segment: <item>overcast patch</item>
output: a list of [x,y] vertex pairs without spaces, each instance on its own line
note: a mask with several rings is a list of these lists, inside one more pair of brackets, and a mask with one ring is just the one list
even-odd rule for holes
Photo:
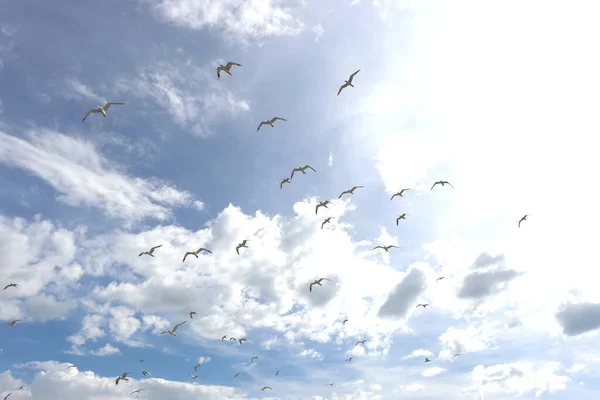
[[600,328],[600,304],[594,303],[582,303],[578,304],[566,304],[561,307],[556,314],[556,317],[563,330],[563,333],[568,336],[576,336]]
[[390,293],[386,301],[379,310],[378,315],[380,317],[404,317],[418,297],[424,290],[426,286],[425,274],[419,269],[414,268],[403,279]]

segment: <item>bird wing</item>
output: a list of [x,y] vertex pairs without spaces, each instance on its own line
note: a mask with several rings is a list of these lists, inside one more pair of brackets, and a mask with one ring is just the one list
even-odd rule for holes
[[309,291],[312,292],[312,286],[316,284],[317,283],[314,282],[310,283],[309,287]]
[[287,181],[285,179],[281,181],[280,184],[280,189],[282,189],[283,184]]
[[354,186],[351,190],[352,192],[357,189],[359,188],[363,188],[365,186]]
[[149,252],[150,253],[152,254],[154,251],[155,250],[158,248],[162,247],[162,245],[157,245],[159,246],[155,246],[150,249]]
[[188,321],[183,321],[183,322],[176,325],[172,330],[173,333],[175,333],[178,328],[187,322]]
[[202,247],[200,248],[196,251],[196,253],[200,253],[200,252],[204,251],[208,253],[213,254],[212,251],[211,251],[208,249]]
[[226,68],[228,69],[235,65],[236,66],[240,66],[242,65],[234,62],[228,62],[225,67]]
[[435,182],[432,186],[430,190],[432,190],[438,183],[439,185],[439,182]]
[[321,225],[321,229],[323,229],[324,225],[328,222],[327,221],[323,221]]
[[360,69],[358,70],[352,74],[350,76],[348,81],[351,82],[352,82],[353,79],[355,75],[359,73],[360,71]]
[[220,66],[218,66],[216,70],[218,78],[220,78],[220,71],[221,73],[222,67]]
[[273,123],[278,120],[287,121],[286,119],[279,117],[274,117],[269,121],[272,123]]
[[126,103],[118,102],[109,102],[103,107],[106,112],[111,106],[112,105],[123,105]]
[[88,119],[86,118],[92,113],[96,113],[100,112],[96,109],[90,109],[86,114],[82,120],[82,122],[86,120],[84,119]]
[[338,196],[338,200],[340,198],[345,194],[350,194],[350,191],[344,191]]
[[239,254],[239,250],[241,246],[242,245],[238,245],[237,247],[236,245],[236,252],[239,256],[240,252]]
[[446,182],[450,187],[454,188],[454,187],[450,182]]
[[391,200],[393,200],[394,197],[399,196],[401,195],[398,193],[396,193],[392,195],[390,199]]
[[371,250],[374,250],[380,248],[380,249],[384,249],[384,247],[379,245],[377,246],[376,246]]
[[350,85],[348,83],[344,83],[344,84],[340,86],[339,90],[337,95],[339,96],[339,95],[343,89],[347,87],[348,86]]
[[316,205],[315,210],[315,214],[319,213],[318,212],[319,207],[321,207],[324,205],[320,203]]
[[293,179],[294,173],[297,172],[303,172],[302,169],[303,168],[294,168],[292,171],[290,179]]
[[184,263],[188,255],[197,255],[193,252],[186,252],[183,259],[183,261]]
[[257,132],[261,127],[262,126],[264,125],[267,124],[266,121],[262,121],[261,123],[260,121],[259,127],[258,125]]

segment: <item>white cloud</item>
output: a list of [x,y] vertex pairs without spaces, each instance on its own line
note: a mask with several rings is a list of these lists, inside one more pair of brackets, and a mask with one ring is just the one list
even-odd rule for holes
[[[230,90],[224,88],[216,78],[215,62],[201,68],[188,62],[186,63],[157,63],[142,69],[138,78],[120,79],[117,83],[117,90],[151,100],[165,110],[180,127],[187,129],[193,134],[199,136],[207,136],[214,133],[211,126],[220,118],[251,110],[247,100],[238,100]],[[243,74],[243,69],[239,73]]]
[[419,358],[423,358],[428,357],[432,355],[432,352],[428,350],[422,349],[417,349],[413,351],[408,355],[404,357],[404,359]]
[[421,375],[425,377],[430,377],[438,375],[446,371],[446,369],[439,367],[431,367],[433,368],[429,368],[423,371]]
[[307,349],[303,350],[298,354],[302,357],[310,358],[314,359],[321,360],[323,359],[323,355],[314,349]]
[[192,29],[215,28],[221,30],[226,38],[245,43],[250,39],[258,39],[269,36],[296,35],[303,29],[303,24],[292,10],[276,5],[280,1],[272,0],[141,0],[146,3],[150,3],[152,8],[160,18],[178,25]]
[[98,356],[108,356],[120,354],[121,352],[119,349],[107,343],[106,345],[95,351],[92,351],[91,354]]
[[322,25],[320,24],[316,24],[318,25],[313,26],[311,30],[312,30],[315,35],[315,42],[318,42],[324,32],[324,29]]
[[328,166],[331,167],[333,166],[334,158],[334,156],[330,150],[330,152],[328,158]]
[[585,368],[585,364],[579,363],[578,364],[574,364],[571,368],[567,369],[566,372],[571,373],[577,373],[581,371]]
[[27,141],[0,131],[0,162],[23,169],[41,178],[61,194],[57,199],[71,206],[92,206],[103,210],[107,215],[124,219],[133,222],[149,217],[164,220],[171,217],[170,207],[191,205],[195,201],[189,192],[179,190],[157,179],[149,180],[127,176],[114,169],[114,162],[108,160],[99,154],[92,143],[56,132],[44,130],[30,133]]
[[201,356],[200,355],[197,362],[202,365],[207,363],[211,361],[211,357],[205,356],[207,357]]
[[[106,98],[99,95],[89,86],[82,82],[76,77],[68,77],[63,80],[60,84],[61,88],[61,94],[68,99],[83,100],[97,102],[97,106],[98,105],[103,105],[107,102]],[[88,109],[96,105],[95,103],[86,109]],[[117,100],[111,100],[114,101],[119,101]]]

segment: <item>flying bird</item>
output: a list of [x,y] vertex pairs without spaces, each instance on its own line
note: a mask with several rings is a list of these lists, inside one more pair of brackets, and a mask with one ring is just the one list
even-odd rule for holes
[[519,220],[518,224],[518,228],[520,228],[520,226],[523,221],[527,221],[527,217],[531,214],[527,214],[525,215]]
[[443,276],[442,276],[438,278],[437,277],[436,282],[442,280],[446,278]]
[[240,255],[239,250],[240,248],[245,247],[243,248],[248,248],[247,243],[250,240],[244,239],[241,243],[236,246],[236,251],[238,255]]
[[231,67],[234,66],[242,66],[241,64],[229,61],[226,65],[224,65],[220,64],[216,69],[218,78],[220,79],[220,72],[223,71],[230,75],[232,75],[230,72]]
[[24,385],[22,385],[17,389],[22,390],[24,387]]
[[194,315],[198,314],[194,311],[191,311],[189,314],[191,319],[193,319],[193,315]]
[[145,370],[143,370],[142,373],[144,376],[148,376],[149,374],[151,376],[150,372],[149,372]]
[[423,306],[421,307],[425,308],[430,305],[426,303],[424,304],[419,304],[415,307],[418,308],[419,306]]
[[120,380],[128,381],[129,379],[128,380],[127,376],[129,372],[124,372],[121,376],[116,378],[116,384],[117,386]]
[[7,394],[4,398],[4,400],[7,400],[8,398],[12,393],[11,392]]
[[392,248],[399,248],[399,247],[394,245],[382,246],[379,245],[375,247],[371,250],[375,250],[379,248],[385,250],[387,252],[389,252],[389,249]]
[[456,353],[453,358],[455,359],[456,358],[462,355],[461,353]]
[[256,356],[253,356],[250,360],[250,362],[253,362],[254,359],[258,359],[260,357]]
[[313,171],[314,172],[316,172],[316,170],[311,166],[307,164],[308,165],[306,165],[302,167],[297,167],[293,169],[291,174],[290,179],[293,179],[293,177],[296,172],[300,172],[304,174],[306,174],[306,170],[309,169]]
[[278,376],[280,371],[278,369],[275,375],[276,376]]
[[345,362],[349,362],[353,360],[351,359],[355,358],[353,356],[345,360]]
[[431,360],[427,358],[425,358],[425,362],[427,363],[432,361]]
[[360,69],[350,75],[349,79],[344,81],[345,83],[340,87],[337,95],[339,96],[342,90],[347,87],[349,86],[354,87],[354,86],[352,83],[354,77],[359,71],[360,73]]
[[173,336],[177,336],[176,334],[176,330],[181,326],[187,322],[188,321],[185,321],[175,326],[170,330],[164,331],[160,333],[161,335],[164,334],[169,334]]
[[225,335],[224,334],[221,340],[224,341],[225,338],[226,340],[227,336]]
[[409,214],[404,213],[400,215],[396,218],[396,225],[398,226],[400,220],[404,219],[405,220],[407,215]]
[[106,111],[113,105],[123,105],[126,103],[114,102],[108,102],[103,106],[99,106],[96,108],[90,109],[87,113],[82,120],[82,122],[86,120],[89,115],[93,113],[101,113],[106,119]]
[[366,340],[358,341],[356,342],[355,346],[359,345],[360,344],[364,345],[365,344],[367,340],[365,339]]
[[328,208],[327,205],[331,203],[329,202],[331,201],[327,200],[326,201],[318,203],[315,208],[315,213],[317,216],[318,210],[321,207]]
[[68,370],[71,368],[76,368],[76,365],[75,364],[71,364],[67,369]]
[[257,131],[264,125],[268,125],[274,128],[274,122],[278,120],[286,121],[288,120],[283,118],[277,117],[273,117],[272,119],[263,121],[261,122],[260,123],[257,129]]
[[336,384],[334,383],[328,383],[330,384],[325,384],[329,386],[333,386]]
[[132,395],[136,393],[139,393],[145,389],[138,389],[136,390],[131,392],[130,395]]
[[242,373],[237,373],[232,376],[235,378],[236,378]]
[[141,256],[145,254],[154,257],[154,255],[153,254],[156,249],[162,247],[162,245],[158,245],[160,246],[155,246],[150,249],[150,250],[143,252],[142,252],[138,255]]
[[14,320],[9,323],[10,322],[6,322],[6,324],[12,327],[15,327],[17,322],[18,322],[21,320],[19,319],[15,320]]
[[292,178],[287,178],[283,179],[280,183],[280,189],[282,189],[284,183],[291,183],[290,179]]
[[403,193],[406,191],[412,190],[410,189],[402,189],[402,190],[396,193],[391,196],[390,200],[394,200],[392,199],[397,196],[402,197],[403,197]]
[[326,223],[330,223],[330,222],[333,217],[329,217],[327,218],[323,221],[321,225],[321,229],[323,229],[323,228]]
[[191,375],[191,376],[194,380],[198,378],[200,376],[196,375]]
[[239,344],[242,345],[244,341],[245,343],[247,340],[246,338],[242,338],[238,340]]
[[348,323],[348,321],[347,317],[343,322],[344,326],[347,321]]
[[365,186],[354,186],[352,189],[344,191],[339,195],[338,199],[342,197],[345,194],[354,194],[354,191],[359,188],[363,188]]
[[228,340],[233,341],[237,341],[237,339],[233,337],[229,337],[231,338]]
[[209,250],[205,248],[202,247],[195,251],[190,251],[186,252],[184,256],[183,261],[184,262],[188,255],[194,255],[197,259],[199,254],[203,251],[212,254],[212,251]]
[[273,390],[271,389],[273,388],[266,386],[262,388],[261,387],[261,391],[263,391],[267,389]]
[[309,287],[309,291],[312,292],[312,287],[313,285],[317,285],[322,286],[321,283],[324,280],[330,281],[330,279],[325,278],[321,278],[316,280],[311,283],[310,283]]
[[142,363],[146,360],[144,359],[140,359],[139,362]]
[[15,283],[11,283],[7,285],[6,285],[3,290],[5,290],[10,287],[13,287],[18,288],[19,286],[19,285]]
[[432,190],[435,186],[439,184],[443,186],[447,185],[446,184],[453,188],[454,188],[453,185],[452,185],[447,181],[440,180],[440,181],[435,182],[432,186],[430,190]]
[[198,371],[196,370],[202,366],[202,364],[200,363],[198,363],[194,368],[195,371]]

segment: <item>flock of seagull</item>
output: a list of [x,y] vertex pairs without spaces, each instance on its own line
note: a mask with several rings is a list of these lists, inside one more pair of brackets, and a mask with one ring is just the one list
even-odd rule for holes
[[[104,106],[100,105],[89,110],[81,121],[83,122],[92,114],[100,114],[106,118],[108,109],[112,106],[126,104],[122,102],[108,102]],[[307,174],[307,169],[317,173],[315,168],[307,164],[299,167],[293,168],[290,176],[283,179],[280,183],[280,189],[283,189],[284,184],[290,184],[296,173]],[[231,75],[230,69],[234,66],[242,67],[241,63],[229,62],[224,65],[220,64],[216,69],[217,77],[221,79],[221,71]],[[196,250],[186,252],[183,256],[184,263],[189,255],[198,258],[201,253],[214,254],[210,249],[201,247]],[[337,93],[338,97],[344,88],[354,87],[353,79],[360,71],[360,69],[350,75],[340,87]],[[288,121],[280,117],[274,117],[269,120],[261,121],[257,128],[257,132],[263,126],[267,125],[273,128],[276,121]],[[186,320],[165,331],[159,333],[162,335],[177,336],[177,330],[186,324]],[[327,278],[321,277],[309,283],[308,290],[312,292],[314,286],[322,287],[323,281],[332,281]],[[155,257],[155,252],[163,245],[157,245],[139,253],[140,257],[144,255]],[[338,196],[338,200],[345,195],[353,195],[356,190],[364,186],[353,186],[352,188],[344,191]],[[248,248],[249,239],[245,239],[234,248],[239,256],[241,248]],[[437,185],[455,187],[449,182],[442,179],[433,183],[430,190],[434,189]],[[129,381],[128,375],[132,372],[124,372],[114,380],[116,385],[121,381]],[[317,215],[320,208],[328,209],[329,199],[316,204],[315,215]],[[394,245],[377,245],[372,250],[380,249],[386,252],[393,248],[400,248]],[[397,197],[404,197],[405,193],[412,189],[406,188],[392,195],[390,201]],[[245,338],[239,338],[229,337],[229,342],[233,341],[241,345],[249,340]],[[9,326],[14,328],[21,319],[16,319],[5,323]],[[405,220],[408,214],[403,213],[396,218],[396,226],[401,220]],[[8,283],[3,290],[20,287],[17,283]],[[321,224],[321,229],[330,222],[333,217],[326,217]],[[518,228],[524,220],[525,222],[530,214],[525,214],[518,222]],[[137,395],[145,389],[140,388],[133,391],[129,395]],[[369,339],[357,341],[355,346],[364,345]],[[261,386],[260,391],[273,390],[270,386]],[[415,306],[427,308],[430,304],[420,303]],[[146,370],[141,371],[144,376],[153,376]],[[189,312],[190,321],[196,313],[195,311]],[[195,372],[203,365],[199,363],[194,368]],[[243,373],[239,372],[232,375],[235,379]],[[345,362],[351,362],[355,357],[346,358]],[[260,356],[254,356],[250,359],[251,363]],[[225,341],[228,337],[224,334],[220,340]],[[436,279],[436,282],[446,278],[442,276]],[[277,370],[274,375],[278,377],[281,371]],[[424,358],[426,363],[432,362],[429,358]],[[199,375],[191,375],[192,379],[197,379]],[[66,370],[76,367],[73,363]],[[4,400],[8,399],[11,393],[4,396]],[[334,387],[335,383],[330,383],[326,385]],[[343,322],[343,326],[348,322],[347,318]],[[454,359],[462,354],[456,353]],[[144,359],[138,361],[143,364]]]

